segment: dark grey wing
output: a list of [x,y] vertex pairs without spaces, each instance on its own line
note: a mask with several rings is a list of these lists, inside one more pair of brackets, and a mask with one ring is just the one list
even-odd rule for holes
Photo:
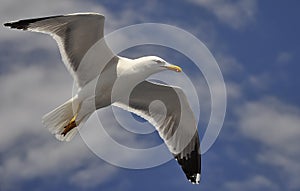
[[142,117],[151,123],[157,130],[160,136],[164,141],[170,151],[181,166],[187,178],[193,183],[199,183],[200,179],[201,165],[200,146],[195,117],[189,105],[185,95],[181,89],[174,87],[167,86],[146,81],[143,81],[134,88],[129,97],[129,104],[124,101],[113,103],[113,105],[134,113]]
[[[44,33],[49,34],[55,39],[58,44],[61,55],[64,63],[80,87],[81,87],[97,76],[108,62],[115,56],[105,43],[103,36],[104,30],[103,32],[105,16],[94,13],[80,13],[78,14],[73,14],[47,17],[31,19],[21,20],[4,24],[5,26],[17,29]],[[97,45],[97,49],[90,53],[87,61],[81,64],[85,55],[92,46],[102,38],[101,45]]]

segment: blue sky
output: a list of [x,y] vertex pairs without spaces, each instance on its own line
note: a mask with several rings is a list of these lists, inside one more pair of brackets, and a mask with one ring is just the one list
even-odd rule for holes
[[[127,25],[149,22],[163,23],[179,27],[189,32],[205,43],[215,57],[222,71],[226,85],[228,102],[225,122],[217,140],[211,149],[202,156],[202,176],[200,185],[193,185],[188,182],[175,160],[154,168],[142,170],[133,170],[115,167],[103,161],[90,151],[78,135],[71,143],[60,143],[42,126],[41,119],[43,115],[62,103],[72,95],[72,80],[62,63],[55,43],[49,36],[8,30],[2,27],[0,31],[0,86],[2,90],[0,94],[0,118],[1,122],[0,147],[0,190],[6,191],[15,190],[120,190],[226,190],[230,191],[241,190],[300,190],[300,153],[299,149],[300,123],[299,58],[300,47],[299,2],[295,0],[285,1],[232,0],[140,1],[128,1],[121,3],[117,1],[103,1],[31,0],[27,1],[1,0],[0,15],[1,22],[23,18],[80,12],[98,12],[106,16],[106,34]],[[195,79],[191,62],[179,53],[161,47],[158,52],[154,46],[134,48],[121,54],[128,57],[150,54],[156,54],[168,60],[173,60]],[[209,112],[204,106],[204,117],[200,116],[199,137],[203,137],[205,121]],[[140,138],[125,140],[129,145],[139,144]],[[199,81],[198,93],[206,95],[206,90]],[[154,134],[147,141],[160,141]],[[204,96],[199,98],[200,103],[204,103],[208,100]],[[113,135],[123,141],[124,136],[117,134]],[[113,126],[114,122],[106,122]]]

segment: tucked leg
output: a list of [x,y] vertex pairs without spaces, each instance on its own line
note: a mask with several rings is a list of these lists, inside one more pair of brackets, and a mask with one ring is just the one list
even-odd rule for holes
[[64,127],[64,130],[61,134],[64,136],[70,131],[77,126],[76,121],[76,119],[77,115],[76,115],[70,120],[69,124]]

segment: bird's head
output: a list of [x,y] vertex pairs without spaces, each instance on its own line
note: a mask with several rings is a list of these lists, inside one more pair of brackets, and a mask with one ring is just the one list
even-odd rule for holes
[[144,68],[144,69],[149,71],[152,74],[162,71],[167,70],[171,70],[177,72],[181,72],[182,70],[179,66],[173,65],[169,63],[161,58],[156,56],[145,56],[147,57],[142,57],[135,60],[139,63],[139,66]]

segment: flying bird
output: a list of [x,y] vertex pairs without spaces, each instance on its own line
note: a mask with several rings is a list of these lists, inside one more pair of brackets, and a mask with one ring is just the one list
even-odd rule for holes
[[[183,71],[179,66],[173,65],[161,58],[156,56],[147,56],[134,59],[125,58],[114,54],[106,44],[104,38],[104,16],[96,13],[78,13],[72,14],[22,20],[5,23],[4,26],[16,29],[44,33],[51,35],[57,42],[64,64],[73,77],[79,88],[77,94],[69,100],[43,117],[43,123],[56,138],[62,141],[70,141],[76,134],[80,128],[95,110],[111,105],[116,106],[133,113],[145,119],[154,126],[170,151],[181,166],[187,178],[190,182],[198,184],[200,180],[201,165],[200,144],[197,128],[196,120],[185,95],[180,88],[152,82],[146,80],[150,75],[167,70],[171,70],[177,72]],[[162,112],[161,108],[153,104],[149,107],[154,100],[159,100],[166,106],[166,112]]]

